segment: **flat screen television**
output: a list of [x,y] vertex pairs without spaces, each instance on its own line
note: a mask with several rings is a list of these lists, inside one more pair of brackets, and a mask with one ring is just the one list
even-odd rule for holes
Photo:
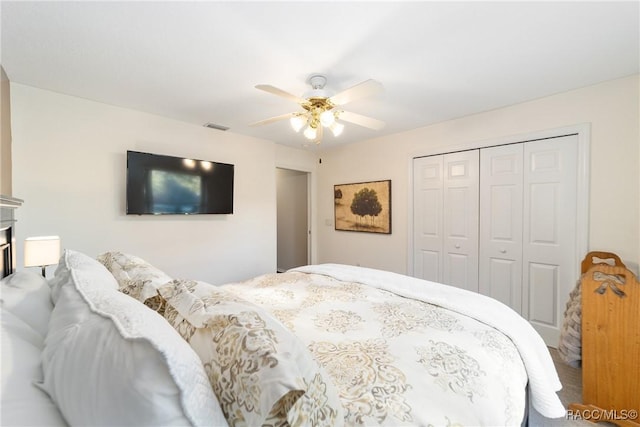
[[131,151],[127,151],[126,208],[126,213],[133,215],[151,214],[155,215],[170,214],[233,214],[234,165],[230,164]]

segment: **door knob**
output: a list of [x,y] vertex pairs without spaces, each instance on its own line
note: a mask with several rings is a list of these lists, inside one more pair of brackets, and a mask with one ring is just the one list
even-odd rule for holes
[[460,245],[459,244],[455,244],[455,248],[458,249],[460,248]]
[[507,252],[506,249],[502,249],[501,248],[500,253],[505,254]]

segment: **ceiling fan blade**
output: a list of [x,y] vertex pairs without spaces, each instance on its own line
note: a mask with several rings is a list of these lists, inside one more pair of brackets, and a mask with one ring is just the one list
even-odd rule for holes
[[385,127],[385,123],[379,120],[365,116],[359,114],[346,111],[341,111],[338,115],[338,119],[341,120],[359,125],[368,128],[375,130],[380,130]]
[[283,90],[276,87],[269,85],[261,84],[255,86],[255,88],[277,95],[294,101],[300,104],[304,104],[308,101],[304,99]]
[[287,113],[282,115],[276,116],[269,118],[250,124],[250,126],[258,126],[272,123],[278,121],[287,119],[292,117],[296,115],[298,113]]
[[382,84],[375,80],[370,79],[353,86],[329,98],[330,102],[336,105],[343,105],[352,101],[377,94],[383,90]]

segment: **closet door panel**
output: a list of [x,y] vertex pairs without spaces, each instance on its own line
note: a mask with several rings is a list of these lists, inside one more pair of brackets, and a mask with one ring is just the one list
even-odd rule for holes
[[519,299],[521,295],[520,289],[517,288],[517,284],[521,283],[521,263],[516,261],[497,257],[493,257],[486,260],[481,260],[481,270],[484,270],[480,285],[484,287],[480,292],[493,298],[498,300],[511,307],[519,313],[521,306]]
[[442,282],[442,266],[443,262],[442,255],[443,235],[442,231],[443,209],[442,197],[443,177],[443,155],[413,159],[414,187],[414,276],[431,281]]
[[531,262],[528,266],[529,269],[528,274],[529,281],[535,285],[530,288],[530,302],[539,302],[536,304],[531,304],[529,310],[529,320],[538,325],[543,325],[553,328],[558,322],[557,302],[559,278],[559,269],[557,265],[541,264]]
[[527,318],[547,343],[556,344],[558,340],[565,303],[579,273],[575,264],[576,238],[576,204],[578,137],[573,135],[525,143],[524,203],[523,282],[523,316]]
[[443,193],[444,257],[442,282],[450,285],[477,292],[478,288],[478,227],[479,205],[479,150],[445,154],[443,164],[444,172]]
[[500,301],[521,313],[522,307],[522,259],[523,161],[524,143],[480,149],[480,244],[479,267],[479,291]]

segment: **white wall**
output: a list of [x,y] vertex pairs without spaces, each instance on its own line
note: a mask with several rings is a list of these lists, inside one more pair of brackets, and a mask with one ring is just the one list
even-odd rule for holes
[[[410,159],[415,156],[428,154],[432,151],[463,144],[587,123],[591,125],[591,156],[589,249],[616,252],[626,261],[637,265],[640,261],[639,235],[640,231],[640,166],[640,118],[639,75],[628,77],[500,109],[437,124],[408,132],[375,139],[324,151],[320,155],[322,162],[318,168],[318,194],[319,262],[343,262],[407,273],[408,242]],[[340,232],[333,229],[333,184],[392,179],[392,235],[377,235],[365,233]]]
[[[216,283],[244,278],[276,269],[276,204],[275,167],[311,172],[312,262],[344,262],[405,273],[407,269],[407,254],[410,158],[450,146],[584,123],[591,123],[591,173],[589,249],[617,251],[625,261],[640,262],[640,126],[639,122],[640,76],[629,77],[395,135],[322,151],[319,156],[312,152],[293,149],[267,141],[216,131],[155,116],[11,83],[13,150],[13,195],[26,201],[18,213],[18,267],[22,265],[21,241],[28,235],[61,234],[64,247],[74,248],[94,255],[104,250],[117,249],[138,254],[175,276],[204,279]],[[231,216],[171,217],[131,217],[124,214],[125,151],[129,149],[236,163],[235,214]],[[392,179],[392,235],[334,231],[333,221],[333,184]]]
[[[247,278],[276,270],[276,163],[287,163],[304,167],[315,164],[315,153],[278,146],[272,142],[214,130],[165,118],[12,83],[11,94],[13,133],[13,194],[26,201],[17,214],[18,267],[23,266],[22,241],[28,236],[59,234],[63,247],[78,250],[93,256],[107,250],[120,250],[138,255],[175,277],[198,279],[218,283]],[[127,149],[230,163],[235,164],[234,215],[164,216],[125,216],[125,188],[126,154]]]

